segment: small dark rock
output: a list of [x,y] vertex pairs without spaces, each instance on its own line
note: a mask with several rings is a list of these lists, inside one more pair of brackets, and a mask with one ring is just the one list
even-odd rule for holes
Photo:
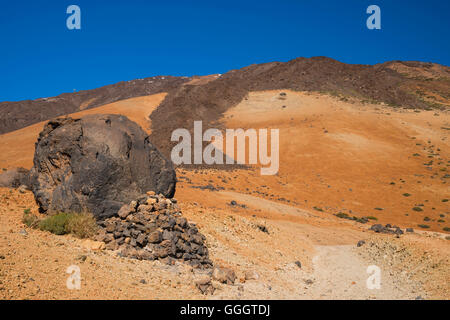
[[153,243],[160,243],[162,240],[162,235],[160,231],[157,230],[153,232],[148,236],[148,242]]
[[381,224],[375,224],[371,226],[370,230],[375,231],[373,232],[379,233],[383,232],[384,228]]
[[265,233],[269,234],[269,232],[266,226],[262,225],[257,225],[257,228],[261,231]]

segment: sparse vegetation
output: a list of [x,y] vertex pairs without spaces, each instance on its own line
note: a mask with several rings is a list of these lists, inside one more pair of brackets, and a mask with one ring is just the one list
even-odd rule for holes
[[62,235],[67,233],[65,228],[68,220],[69,220],[70,216],[69,214],[65,213],[59,213],[57,214],[46,218],[40,222],[39,227],[41,230],[50,232],[58,235]]
[[403,196],[408,197],[412,195],[408,193],[404,193]]
[[43,220],[39,224],[39,228],[44,231],[48,231],[58,235],[62,235],[70,233],[80,238],[86,238],[94,235],[97,229],[97,225],[95,219],[92,214],[88,213],[66,213],[62,212],[55,215],[49,217]]
[[348,214],[340,212],[336,214],[336,217],[343,218],[349,218]]
[[93,215],[84,211],[83,213],[73,214],[71,216],[67,222],[66,228],[66,232],[74,235],[79,238],[87,238],[93,236],[96,232],[98,227],[95,219]]
[[[345,213],[340,212],[334,215],[336,216],[336,217],[349,220],[355,221],[359,223],[367,223],[369,218],[367,217],[363,217],[359,218],[355,216],[352,217]],[[375,218],[376,221],[378,219],[374,217],[373,217],[371,218]]]
[[421,212],[424,210],[420,207],[416,206],[417,207],[414,207],[411,209],[417,212]]
[[426,229],[431,227],[428,225],[423,224],[419,224],[418,227]]
[[447,232],[450,232],[450,227],[444,227],[443,230]]

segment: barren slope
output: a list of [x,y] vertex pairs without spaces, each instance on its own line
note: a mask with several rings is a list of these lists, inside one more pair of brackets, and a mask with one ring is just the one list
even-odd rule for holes
[[[0,168],[22,167],[31,168],[33,164],[33,160],[35,143],[46,121],[44,121],[25,128],[4,134],[0,136],[1,153],[0,154]],[[69,116],[77,117],[81,117],[88,114],[121,114],[126,116],[131,120],[136,122],[145,130],[150,133],[151,124],[148,116],[161,102],[165,97],[167,93],[160,93],[158,94],[128,99],[71,114]]]
[[[216,290],[213,296],[202,296],[193,283],[202,273],[182,264],[167,266],[158,262],[138,261],[117,256],[116,252],[91,250],[82,241],[69,236],[58,236],[36,230],[26,229],[21,222],[23,210],[29,208],[37,214],[37,206],[33,204],[31,192],[22,194],[15,190],[0,189],[0,299],[253,299],[382,299],[449,298],[449,242],[429,234],[409,234],[398,239],[390,235],[375,235],[356,223],[339,220],[322,213],[300,212],[293,208],[287,212],[287,206],[268,201],[262,202],[245,195],[238,202],[246,208],[228,205],[239,194],[193,189],[189,183],[181,182],[178,195],[184,215],[191,221],[196,221],[202,233],[206,235],[211,258],[216,265],[230,267],[236,271],[238,278],[236,284],[232,286],[214,283]],[[375,264],[381,268],[381,290],[369,290],[366,285],[368,266]],[[70,265],[77,265],[81,271],[81,290],[70,290],[65,286],[69,275],[65,272]],[[257,272],[259,279],[245,280],[246,271]],[[356,241],[365,239],[366,244],[357,249]],[[263,224],[269,232],[263,232],[259,228]]]
[[61,94],[55,97],[42,98],[34,100],[29,100],[10,102],[0,102],[0,133],[5,133],[20,129],[25,127],[63,115],[80,111],[131,98],[145,96],[164,92],[168,92],[193,79],[186,77],[158,76],[147,78],[121,82],[94,89]]
[[346,102],[333,97],[310,93],[283,91],[251,92],[241,103],[226,112],[221,122],[225,128],[280,128],[280,170],[276,176],[257,176],[239,177],[241,181],[233,186],[242,192],[269,195],[271,199],[288,200],[305,209],[320,209],[330,214],[342,212],[352,216],[374,216],[381,222],[417,228],[418,224],[430,225],[432,230],[443,232],[443,227],[450,227],[448,202],[442,202],[449,198],[450,144],[448,138],[450,117],[447,112],[431,111],[416,111],[390,108],[386,106]]

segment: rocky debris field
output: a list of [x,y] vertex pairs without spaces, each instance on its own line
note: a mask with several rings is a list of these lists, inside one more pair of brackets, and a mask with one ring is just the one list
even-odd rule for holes
[[[199,277],[195,280],[195,284],[198,289],[202,294],[206,295],[210,294],[214,294],[215,290],[222,284],[230,285],[234,285],[237,278],[236,274],[232,269],[221,267],[215,267],[213,270]],[[241,286],[237,288],[243,288]]]
[[[375,224],[371,226],[370,230],[375,231],[373,232],[379,233],[394,234],[398,236],[404,234],[403,230],[397,226],[392,226],[391,224],[387,224],[384,226],[381,224]],[[414,232],[412,228],[406,228],[405,231],[408,232]]]
[[144,260],[154,260],[158,259],[170,264],[177,260],[181,260],[195,267],[204,268],[210,268],[212,265],[205,242],[205,236],[198,232],[196,225],[188,222],[179,209],[176,199],[168,199],[161,195],[157,195],[153,192],[149,192],[136,200],[125,205],[119,210],[118,215],[99,222],[101,230],[95,239],[106,243],[105,248],[111,250],[117,250],[120,256]]

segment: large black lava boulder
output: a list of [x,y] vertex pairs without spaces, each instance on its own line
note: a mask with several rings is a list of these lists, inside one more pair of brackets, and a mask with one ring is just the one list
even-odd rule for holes
[[175,194],[176,176],[171,161],[167,159],[155,148],[142,128],[123,115],[88,115],[80,119],[60,118],[48,122],[39,136],[36,146],[34,158],[34,167],[30,170],[31,188],[41,211],[49,213],[62,212],[76,212],[87,211],[93,213],[96,218],[100,219],[116,215],[123,204],[127,203],[146,192],[152,190],[169,198]]

